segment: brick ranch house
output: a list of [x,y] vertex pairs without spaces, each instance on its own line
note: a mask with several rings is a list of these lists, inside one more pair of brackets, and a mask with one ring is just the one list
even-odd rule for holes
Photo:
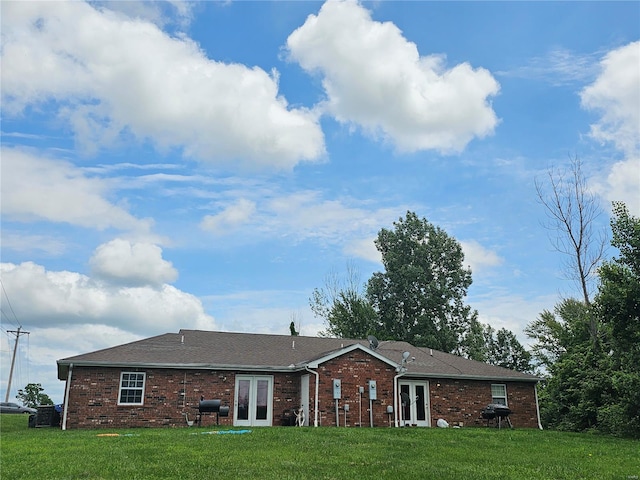
[[511,410],[511,421],[515,427],[540,428],[536,387],[537,377],[403,342],[356,340],[314,337],[181,330],[102,350],[58,360],[58,379],[66,381],[62,429],[168,426],[178,427],[196,419],[200,401],[216,399],[229,408],[228,416],[203,415],[200,419],[203,425],[251,426],[274,426],[292,423],[293,411],[303,408],[306,426],[434,426],[440,417],[452,425],[484,425],[480,412],[490,403],[506,404]]

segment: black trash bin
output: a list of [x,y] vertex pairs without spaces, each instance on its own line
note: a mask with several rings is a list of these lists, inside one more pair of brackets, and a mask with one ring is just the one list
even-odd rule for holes
[[284,410],[282,416],[281,421],[281,425],[284,426],[293,426],[297,425],[297,421],[294,410],[286,409],[288,410]]
[[35,427],[54,427],[60,425],[60,414],[56,411],[55,406],[51,405],[37,407],[37,412],[35,415]]

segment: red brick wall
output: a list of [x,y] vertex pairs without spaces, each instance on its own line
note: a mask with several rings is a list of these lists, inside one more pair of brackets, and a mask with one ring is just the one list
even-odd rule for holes
[[[136,371],[132,369],[85,367],[75,367],[73,371],[72,386],[69,393],[69,403],[67,428],[105,428],[167,426],[186,426],[185,412],[190,419],[195,421],[200,397],[221,399],[221,405],[232,405],[233,399],[234,376],[226,372],[206,371],[184,371],[168,369],[143,369],[137,370],[146,373],[146,380],[143,406],[118,406],[120,375],[121,371]],[[203,424],[215,423],[215,416],[203,416]],[[221,424],[231,424],[231,417],[219,419]]]
[[300,388],[301,386],[300,373],[293,373],[289,374],[281,373],[277,373],[273,375],[274,379],[273,406],[273,425],[276,426],[282,425],[282,418],[285,413],[290,417],[295,419],[293,412],[300,407]]
[[[394,368],[370,355],[360,350],[354,350],[322,364],[317,370],[319,374],[319,424],[323,426],[336,426],[336,403],[333,397],[333,379],[341,379],[341,398],[339,402],[339,425],[344,426],[345,419],[344,412],[344,405],[349,404],[349,410],[346,419],[348,426],[357,426],[360,422],[360,407],[362,412],[362,426],[370,426],[369,379],[377,380],[377,400],[372,401],[373,426],[389,426],[389,416],[386,412],[389,405],[393,406],[393,379],[396,373]],[[311,374],[310,381],[310,424],[313,426],[315,385],[315,377]],[[364,392],[360,400],[359,387],[364,387]]]
[[534,387],[532,383],[516,382],[438,379],[431,379],[429,384],[432,426],[435,426],[438,419],[443,418],[451,425],[462,423],[466,426],[485,425],[486,421],[480,418],[482,409],[492,402],[491,383],[505,384],[507,392],[507,402],[512,411],[510,418],[514,427],[533,428],[538,427]]
[[[69,403],[67,428],[113,428],[161,426],[174,427],[186,426],[185,412],[190,420],[196,420],[200,398],[221,400],[221,405],[230,406],[229,417],[219,417],[219,425],[233,425],[233,411],[235,378],[236,372],[202,370],[201,371],[168,369],[138,369],[146,374],[144,406],[118,406],[120,375],[122,371],[136,371],[132,369],[88,367],[74,367],[72,375],[72,387],[69,393]],[[280,425],[283,412],[298,408],[300,396],[300,374],[277,373],[273,375],[274,379],[273,410],[273,425]],[[201,425],[216,425],[216,414],[204,414],[201,419]]]
[[[85,367],[74,367],[69,399],[67,428],[113,428],[161,426],[172,427],[186,427],[184,413],[188,414],[189,420],[195,420],[201,395],[206,399],[220,399],[222,404],[230,407],[229,417],[219,419],[220,425],[233,426],[233,413],[235,372],[206,370],[140,369],[147,373],[143,406],[117,406],[119,390],[120,372],[132,369]],[[335,403],[333,396],[333,379],[341,379],[342,397],[339,402],[339,426],[345,425],[344,404],[350,405],[346,420],[348,426],[369,426],[370,420],[368,380],[377,380],[377,400],[372,402],[373,424],[377,427],[388,426],[390,418],[386,411],[389,405],[393,406],[393,379],[396,373],[392,367],[360,350],[355,350],[322,364],[317,370],[319,374],[319,425],[336,426]],[[484,424],[479,419],[481,410],[491,401],[491,384],[500,382],[437,379],[429,379],[432,427],[440,417],[452,424],[460,422],[467,426]],[[274,373],[273,425],[281,425],[283,413],[297,409],[300,402],[300,376],[307,373]],[[511,419],[515,427],[537,427],[536,407],[533,385],[528,383],[507,383],[508,404],[513,411]],[[313,425],[314,414],[315,376],[310,374],[308,424]],[[215,425],[216,415],[203,415],[202,425]],[[364,387],[364,393],[360,398],[359,387]]]

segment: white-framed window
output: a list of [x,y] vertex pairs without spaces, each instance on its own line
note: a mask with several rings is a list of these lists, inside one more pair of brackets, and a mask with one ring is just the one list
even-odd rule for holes
[[146,376],[145,372],[121,372],[118,402],[119,405],[143,405],[144,391]]
[[492,404],[499,404],[507,406],[507,393],[505,384],[492,384],[491,386]]

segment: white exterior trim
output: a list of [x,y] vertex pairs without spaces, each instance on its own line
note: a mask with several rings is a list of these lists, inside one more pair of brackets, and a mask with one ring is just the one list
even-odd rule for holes
[[[120,406],[140,406],[144,405],[145,396],[146,378],[147,375],[145,371],[134,371],[126,370],[120,372],[120,376],[118,392],[117,405]],[[123,379],[124,375],[142,375],[142,387],[136,387],[138,386],[132,387],[128,386],[123,388]],[[140,402],[122,402],[121,399],[123,390],[133,390],[141,392],[140,397]]]
[[[272,426],[273,418],[273,401],[274,379],[273,375],[260,375],[240,374],[236,375],[234,389],[234,426]],[[239,381],[249,381],[249,395],[246,406],[247,410],[247,419],[239,419],[238,413],[239,403]],[[267,381],[266,402],[266,418],[262,419],[256,418],[258,387],[258,381]]]
[[347,353],[349,353],[355,350],[360,350],[387,364],[395,369],[399,367],[399,364],[380,354],[375,351],[360,344],[356,343],[330,353],[306,364],[310,368],[318,368],[320,364],[324,363]]

